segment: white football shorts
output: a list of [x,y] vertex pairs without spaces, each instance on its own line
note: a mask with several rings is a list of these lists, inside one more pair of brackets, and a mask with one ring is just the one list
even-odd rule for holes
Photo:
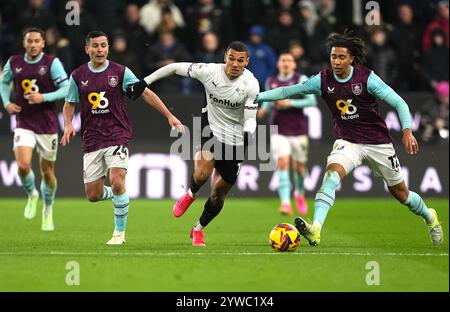
[[128,148],[121,146],[112,146],[110,147],[104,148],[96,151],[84,154],[83,159],[83,176],[85,184],[93,182],[101,178],[106,176],[109,168],[119,168],[128,169],[128,159],[129,155]]
[[375,176],[380,177],[386,182],[389,187],[400,184],[404,179],[399,161],[392,143],[375,145],[369,144],[360,144],[352,143],[338,138],[334,143],[332,151],[327,160],[327,166],[333,163],[337,163],[344,167],[347,175],[354,169],[362,164],[366,165],[371,169]]
[[308,153],[309,141],[307,135],[293,136],[286,136],[278,134],[273,134],[271,137],[271,147],[272,155],[277,161],[280,157],[291,156],[292,159],[303,164],[307,162],[308,158]]
[[36,150],[40,157],[46,160],[50,161],[55,162],[57,158],[58,142],[58,134],[39,134],[27,129],[17,128],[14,130],[13,149],[14,150],[18,147],[30,147],[34,149],[36,146]]

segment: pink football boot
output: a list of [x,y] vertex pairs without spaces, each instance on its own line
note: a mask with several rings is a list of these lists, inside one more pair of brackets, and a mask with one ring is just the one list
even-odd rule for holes
[[303,216],[307,214],[308,212],[308,208],[306,200],[304,196],[299,194],[296,192],[294,192],[294,198],[296,202],[297,208],[298,213]]
[[190,236],[192,240],[192,245],[195,246],[206,246],[206,244],[204,240],[204,232],[202,231],[197,231],[192,228],[190,235]]
[[187,210],[190,206],[195,200],[196,198],[191,196],[189,192],[187,192],[177,201],[173,208],[173,215],[176,217],[181,217]]

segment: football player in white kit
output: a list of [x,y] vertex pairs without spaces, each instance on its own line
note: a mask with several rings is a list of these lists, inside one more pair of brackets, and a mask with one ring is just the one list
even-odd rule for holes
[[197,79],[204,85],[206,94],[206,104],[202,111],[202,131],[201,146],[195,157],[195,167],[187,193],[182,196],[173,207],[173,213],[175,217],[181,217],[195,200],[201,187],[210,177],[215,169],[210,196],[204,206],[204,210],[197,223],[191,230],[192,246],[205,246],[204,234],[203,230],[221,211],[227,194],[235,183],[243,160],[245,146],[251,141],[256,130],[256,114],[258,105],[255,101],[256,96],[259,92],[259,83],[252,73],[245,68],[249,63],[249,57],[247,48],[242,42],[232,42],[226,50],[224,58],[225,64],[181,63],[175,63],[167,65],[159,69],[139,82],[129,87],[128,96],[133,99],[139,97],[144,89],[156,81],[174,74]]

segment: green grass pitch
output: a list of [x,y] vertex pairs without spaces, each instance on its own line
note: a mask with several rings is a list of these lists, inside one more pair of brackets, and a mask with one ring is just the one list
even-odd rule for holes
[[[207,247],[191,247],[189,236],[190,229],[200,215],[204,200],[199,199],[181,219],[175,219],[170,212],[174,201],[132,200],[128,220],[126,244],[121,246],[105,246],[113,230],[112,202],[91,203],[81,199],[58,199],[54,208],[55,232],[47,233],[40,231],[40,212],[34,220],[28,221],[23,218],[24,199],[0,199],[0,291],[158,291],[165,292],[208,291],[291,292],[314,291],[357,291],[368,292],[391,291],[449,291],[449,253],[448,234],[449,208],[447,199],[427,201],[429,206],[436,208],[445,232],[445,243],[438,247],[431,245],[424,222],[392,199],[338,199],[329,214],[323,232],[320,247],[310,247],[303,238],[298,251],[290,253],[273,252],[268,243],[268,235],[273,226],[282,222],[294,223],[292,218],[279,215],[277,199],[228,199],[221,214],[206,230]],[[71,260],[79,264],[80,284],[72,287],[66,284],[66,276],[72,272],[65,266]],[[374,260],[379,266],[380,285],[367,285],[366,276],[373,273],[365,264]]]

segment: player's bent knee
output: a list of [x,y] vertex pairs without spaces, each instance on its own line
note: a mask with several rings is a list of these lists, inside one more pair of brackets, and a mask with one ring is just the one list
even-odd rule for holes
[[111,186],[113,194],[117,195],[121,195],[121,194],[125,193],[126,189],[125,188],[125,184],[120,182],[116,182],[116,183],[113,182]]
[[211,172],[207,171],[200,171],[195,173],[194,176],[195,181],[199,184],[203,184],[204,183],[208,180],[212,173],[212,169]]
[[47,184],[50,181],[54,180],[55,178],[54,168],[52,167],[48,167],[46,168],[42,168],[41,170],[43,179]]
[[18,172],[20,176],[27,176],[31,169],[31,164],[27,163],[20,163],[19,161],[18,166]]
[[124,175],[118,174],[120,175],[116,175],[112,176],[110,182],[111,182],[111,186],[113,193],[113,194],[118,195],[125,193],[125,175]]
[[289,158],[287,157],[280,157],[278,160],[277,165],[277,169],[280,170],[288,170],[289,168]]
[[294,165],[296,166],[295,169],[296,167],[296,172],[302,175],[304,175],[306,172],[306,165],[302,163],[298,162]]
[[100,201],[101,196],[97,195],[99,194],[91,193],[86,193],[86,197],[88,200],[88,201],[92,202],[96,202]]

